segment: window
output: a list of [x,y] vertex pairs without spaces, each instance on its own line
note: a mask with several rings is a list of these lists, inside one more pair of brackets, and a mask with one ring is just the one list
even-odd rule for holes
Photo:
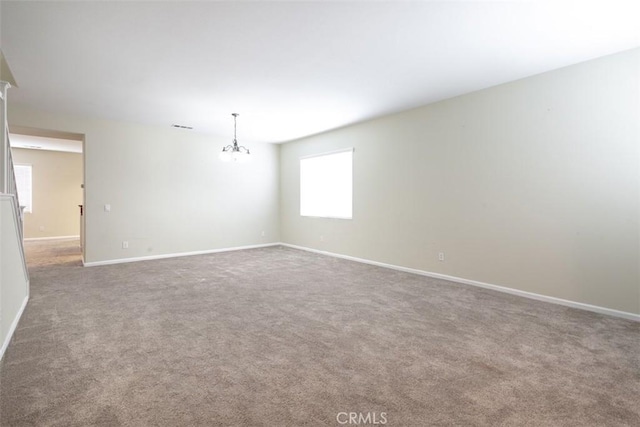
[[352,219],[352,191],[353,149],[349,149],[315,156],[300,158],[300,216],[307,216]]
[[18,199],[20,206],[25,206],[24,212],[32,212],[32,165],[25,165],[15,164],[14,168],[18,195]]

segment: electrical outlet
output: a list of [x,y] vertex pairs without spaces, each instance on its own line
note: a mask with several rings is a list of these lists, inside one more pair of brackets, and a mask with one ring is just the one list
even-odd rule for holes
[[265,237],[266,236],[266,232],[264,231],[262,231],[261,234],[262,237]]
[[129,244],[128,241],[123,241],[122,244],[122,249],[127,249],[129,248]]
[[39,231],[43,231],[45,230],[45,226],[41,225],[40,227],[39,225]]
[[438,260],[441,261],[445,261],[445,253],[443,252],[439,252],[438,255]]
[[323,242],[324,241],[324,237],[322,234],[320,237],[320,241]]
[[104,207],[104,211],[106,212],[110,212],[111,210],[111,205],[109,204],[105,204]]

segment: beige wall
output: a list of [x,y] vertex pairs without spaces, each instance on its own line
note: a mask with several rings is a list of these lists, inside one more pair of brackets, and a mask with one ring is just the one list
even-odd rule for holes
[[[182,253],[279,242],[278,205],[278,146],[267,144],[250,144],[252,161],[246,164],[226,163],[218,161],[218,153],[231,137],[216,137],[178,129],[80,117],[36,111],[9,103],[9,126],[46,129],[84,134],[86,225],[85,262],[94,262]],[[106,203],[112,207],[110,213],[103,210]],[[123,240],[129,243],[129,249],[122,249]]]
[[[281,147],[281,230],[283,242],[507,287],[638,314],[640,310],[640,65],[640,49],[631,51],[577,65],[286,144]],[[354,147],[354,220],[339,220],[299,217],[299,157],[348,147]],[[437,252],[445,252],[445,262],[438,262]]]
[[80,231],[80,220],[78,204],[82,204],[82,154],[65,152],[12,148],[12,155],[15,163],[32,165],[32,191],[33,213],[25,213],[25,238],[39,238],[65,236],[78,236]]

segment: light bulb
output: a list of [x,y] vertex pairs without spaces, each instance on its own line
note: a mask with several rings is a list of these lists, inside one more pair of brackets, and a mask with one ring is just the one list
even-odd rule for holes
[[241,163],[245,163],[245,162],[249,161],[250,157],[248,153],[246,152],[239,152],[237,157],[236,160],[237,161]]
[[219,155],[220,160],[227,162],[231,161],[232,157],[230,152],[228,151],[221,151]]

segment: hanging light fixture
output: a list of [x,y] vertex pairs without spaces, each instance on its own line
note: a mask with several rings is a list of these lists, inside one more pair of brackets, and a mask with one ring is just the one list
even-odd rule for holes
[[228,146],[224,147],[220,155],[220,159],[224,161],[234,161],[243,162],[248,160],[250,152],[247,148],[243,146],[239,146],[237,142],[236,131],[236,119],[239,114],[237,113],[231,113],[234,118],[234,135],[233,144]]

